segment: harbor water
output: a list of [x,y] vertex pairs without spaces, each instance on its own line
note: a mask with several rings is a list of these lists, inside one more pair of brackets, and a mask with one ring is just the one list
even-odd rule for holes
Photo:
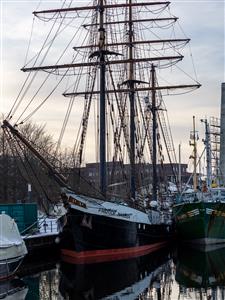
[[82,264],[74,264],[58,259],[60,258],[47,253],[41,257],[32,258],[29,262],[25,260],[15,278],[5,281],[0,281],[0,299],[21,299],[31,300],[48,299],[81,299],[90,300],[101,299],[116,300],[123,299],[176,300],[187,299],[216,300],[225,299],[225,246],[221,247],[216,245],[205,248],[194,248],[186,245],[170,249],[165,248],[144,256],[125,260],[111,261],[102,263]]

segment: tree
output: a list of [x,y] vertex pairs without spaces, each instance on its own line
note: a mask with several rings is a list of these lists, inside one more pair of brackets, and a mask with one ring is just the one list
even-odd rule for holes
[[[15,202],[20,201],[25,203],[28,199],[28,195],[27,188],[29,182],[32,186],[32,201],[35,201],[47,204],[48,200],[58,200],[59,194],[59,188],[49,175],[48,170],[43,165],[31,152],[31,151],[1,128],[0,133],[0,202],[4,203],[9,202]],[[39,126],[30,122],[20,127],[19,129],[24,137],[28,139],[33,146],[42,154],[45,159],[53,163],[57,162],[57,160],[54,156],[54,144],[52,136],[45,132],[45,126]]]

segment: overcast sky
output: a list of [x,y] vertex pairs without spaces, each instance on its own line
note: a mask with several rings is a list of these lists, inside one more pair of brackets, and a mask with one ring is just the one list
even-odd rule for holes
[[[199,82],[203,85],[200,89],[189,94],[176,97],[166,97],[165,102],[167,107],[176,149],[181,141],[183,151],[182,156],[184,162],[187,162],[191,150],[189,146],[189,133],[192,127],[192,116],[196,115],[197,127],[201,134],[203,133],[203,126],[199,121],[201,118],[213,116],[220,117],[221,83],[225,81],[224,55],[225,51],[225,9],[224,0],[200,1],[175,1],[171,0],[171,13],[179,17],[179,21],[185,33],[191,40],[191,51]],[[37,7],[40,1],[28,0],[30,1],[20,1],[0,0],[1,8],[1,94],[0,111],[6,114],[11,106],[18,93],[25,76],[20,70],[24,63],[33,18],[32,13]],[[59,124],[57,124],[57,117],[60,113],[62,108],[63,103],[59,103],[54,108],[54,116],[51,116],[53,122],[51,129],[56,137]],[[41,1],[47,5],[51,4],[52,9],[62,1]],[[40,121],[44,122],[44,116]],[[42,32],[36,33],[42,35]]]

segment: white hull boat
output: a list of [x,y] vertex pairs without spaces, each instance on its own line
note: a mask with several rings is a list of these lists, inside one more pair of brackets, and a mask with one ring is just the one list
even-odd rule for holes
[[9,216],[5,214],[0,214],[0,280],[5,279],[11,276],[16,272],[20,265],[24,257],[27,253],[27,249],[25,244],[19,232],[16,222]]

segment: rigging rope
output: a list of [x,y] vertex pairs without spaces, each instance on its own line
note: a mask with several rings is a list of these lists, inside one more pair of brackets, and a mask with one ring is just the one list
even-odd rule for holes
[[[19,117],[16,123],[17,123],[31,104],[37,95],[40,91],[41,89],[47,81],[51,74],[52,73],[49,73],[44,80],[41,85],[36,92],[27,105],[24,110]],[[69,42],[64,50],[58,59],[56,63],[57,64],[63,56],[69,47],[76,36],[76,35],[78,31],[76,31],[72,38]],[[59,83],[63,80],[67,73],[68,71],[69,73],[69,67],[63,75]],[[46,100],[49,98],[52,93],[50,93],[48,98]],[[73,61],[75,61],[75,58],[77,57],[74,57]],[[35,111],[36,112],[42,105]],[[55,86],[58,87],[59,84]],[[55,91],[56,89],[57,88],[53,89]],[[25,122],[25,120],[21,121],[24,122]],[[43,105],[45,102],[44,100]],[[28,119],[27,117],[26,120]]]
[[[30,71],[26,78],[18,95],[7,117],[7,119],[10,115],[10,119],[12,117],[15,112],[18,108],[20,104],[28,90],[31,84],[35,78],[37,74],[37,71],[33,76],[33,77],[28,85],[28,86],[25,90],[20,100],[19,99],[20,96],[29,78],[31,74],[31,72]],[[36,62],[39,57],[42,50],[47,40],[49,35],[50,35],[51,31],[52,30],[54,25],[53,25],[48,35],[45,40],[43,45],[42,46],[41,50],[40,50],[38,55],[33,65],[34,66]]]
[[32,36],[33,35],[33,31],[34,25],[35,17],[33,17],[31,30],[30,35],[30,36],[27,49],[25,58],[24,65],[26,64],[27,59],[30,48]]
[[[26,150],[22,150],[21,144],[19,142],[9,131],[7,128],[7,135],[11,137],[10,140],[13,141],[13,145],[8,139],[7,141],[10,148],[14,157],[16,157],[15,152],[19,158],[28,177],[33,183],[32,185],[35,189],[37,193],[38,192],[36,189],[36,185],[34,182],[33,178],[29,175],[29,171],[24,161],[21,156],[21,155],[18,149],[15,145],[16,142],[18,145],[30,167],[31,169],[31,167],[30,163],[26,156],[25,151]],[[46,197],[46,199],[50,201],[46,192],[43,188],[43,187],[39,179],[36,175],[35,172],[34,175],[43,192]],[[16,159],[16,163],[18,167],[19,172],[22,178],[26,181],[27,181],[27,178],[24,177],[18,164],[17,160]],[[46,214],[47,212],[47,210],[43,201],[40,201],[43,203],[41,203],[45,211]],[[34,169],[32,167],[32,172],[34,172]]]
[[[13,105],[8,114],[7,118],[12,118],[16,111],[19,107],[26,94],[32,83],[36,77],[37,76],[37,72],[35,72],[30,81],[24,92],[23,91],[29,79],[31,75],[31,72],[29,72],[24,82],[18,95],[15,100]],[[54,22],[47,36],[44,41],[40,50],[36,57],[36,58],[32,66],[33,68],[36,63],[41,54],[41,53],[45,48],[47,46],[45,46],[51,34],[56,23],[57,22]],[[43,63],[54,41],[57,36],[57,34],[61,28],[62,22],[59,25],[53,38],[49,44],[49,46],[44,55],[40,63],[41,64]],[[65,2],[65,0],[62,6],[62,7],[62,9]],[[19,99],[20,97],[20,101]]]

